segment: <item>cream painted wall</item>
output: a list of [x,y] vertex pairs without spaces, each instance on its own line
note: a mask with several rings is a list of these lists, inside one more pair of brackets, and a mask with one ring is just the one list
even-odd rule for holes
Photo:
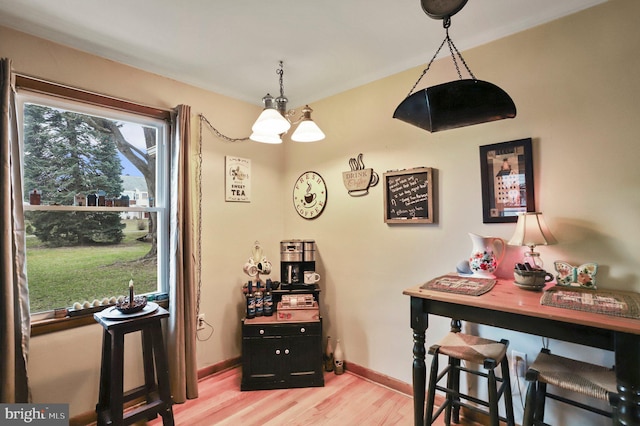
[[[340,340],[347,360],[395,378],[411,383],[412,337],[409,325],[409,301],[401,290],[454,270],[457,262],[465,258],[472,248],[467,232],[510,238],[515,224],[482,224],[479,159],[479,146],[529,137],[534,141],[534,176],[537,209],[543,211],[559,245],[538,248],[550,270],[554,260],[566,260],[578,264],[593,260],[599,264],[598,280],[599,286],[640,291],[638,269],[640,196],[638,98],[640,94],[640,61],[635,53],[640,50],[640,34],[636,25],[640,2],[615,0],[568,17],[465,52],[464,57],[477,78],[496,83],[510,94],[518,107],[517,118],[432,134],[392,118],[393,112],[423,70],[422,66],[312,104],[315,118],[328,136],[324,142],[311,145],[290,145],[286,152],[286,183],[290,185],[307,168],[319,172],[328,183],[329,199],[322,217],[310,222],[298,217],[292,208],[284,211],[287,236],[315,239],[320,257],[327,333]],[[366,197],[351,198],[343,186],[341,172],[349,170],[348,159],[362,152],[365,164],[381,174],[388,170],[425,166],[437,168],[438,224],[389,226],[383,223],[383,198],[381,185],[375,186]],[[490,337],[511,339],[511,348],[527,353],[531,361],[541,346],[541,338],[482,327],[478,331]],[[612,353],[552,341],[550,347],[556,352],[607,365],[614,364]],[[425,87],[456,78],[455,70],[449,58],[434,65],[418,87]],[[426,335],[428,345],[448,331],[448,320],[434,320]],[[506,276],[523,249],[511,247],[499,273]],[[558,412],[547,418],[553,424],[568,424]],[[424,46],[425,62],[431,57],[438,44]],[[515,397],[516,413],[521,417],[522,407]],[[596,417],[585,420],[584,424],[600,424]],[[285,191],[283,204],[290,203],[290,194]],[[450,33],[455,42],[455,22]]]
[[[517,118],[432,134],[391,118],[394,108],[400,103],[422,71],[422,66],[312,104],[314,117],[328,136],[322,143],[269,146],[247,142],[235,144],[223,142],[205,130],[203,141],[203,266],[202,311],[215,329],[211,339],[198,343],[198,364],[200,368],[240,355],[239,320],[243,314],[239,287],[244,280],[241,270],[254,240],[262,241],[267,256],[277,264],[280,240],[292,238],[316,239],[326,333],[341,340],[347,360],[410,384],[412,336],[409,326],[409,301],[402,290],[454,269],[456,263],[467,256],[472,247],[467,232],[510,238],[514,224],[482,224],[478,146],[528,137],[533,138],[536,202],[560,244],[539,249],[548,266],[557,258],[577,263],[592,261],[600,263],[599,286],[640,291],[638,270],[640,193],[638,107],[640,60],[632,54],[640,49],[640,35],[634,19],[640,12],[640,4],[632,0],[612,0],[602,5],[463,53],[476,77],[498,84],[512,96],[518,108]],[[13,58],[16,71],[164,108],[181,103],[192,105],[194,139],[198,132],[197,114],[202,112],[227,135],[245,135],[259,108],[5,29],[0,27],[0,55]],[[98,325],[33,338],[29,369],[35,402],[71,402],[71,415],[93,410],[97,398],[100,334]],[[349,169],[348,158],[364,153],[364,163],[382,175],[386,170],[424,166],[437,169],[437,224],[392,226],[382,223],[382,185],[375,186],[367,197],[351,198],[342,184],[342,172]],[[291,189],[296,177],[305,170],[317,170],[327,181],[329,198],[324,214],[311,222],[300,218],[292,208]],[[223,202],[224,155],[247,157],[253,161],[253,198],[251,204]],[[490,337],[507,337],[512,347],[534,357],[542,344],[539,338],[480,326],[476,331]],[[550,346],[556,352],[607,365],[614,363],[611,353],[553,341]],[[423,80],[422,87],[456,78],[450,60],[438,61]],[[429,344],[447,331],[449,321],[435,318],[426,336]],[[506,276],[522,250],[511,248],[499,272]],[[567,424],[564,413],[551,407],[550,423]],[[425,63],[438,46],[425,46]],[[598,418],[586,417],[582,424],[600,424]],[[516,396],[516,413],[522,413]],[[137,367],[132,354],[130,368]],[[450,32],[455,41],[455,24]],[[580,418],[572,412],[572,422]]]

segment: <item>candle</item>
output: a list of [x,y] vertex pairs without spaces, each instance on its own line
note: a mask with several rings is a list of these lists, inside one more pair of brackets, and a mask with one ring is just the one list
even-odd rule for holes
[[129,282],[129,306],[132,307],[134,302],[134,286],[132,278]]

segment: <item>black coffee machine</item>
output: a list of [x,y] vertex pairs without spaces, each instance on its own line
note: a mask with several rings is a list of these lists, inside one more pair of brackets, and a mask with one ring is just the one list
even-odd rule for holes
[[304,271],[315,271],[315,240],[301,240],[295,239],[289,240],[281,241],[281,289],[303,289],[307,287],[304,283]]

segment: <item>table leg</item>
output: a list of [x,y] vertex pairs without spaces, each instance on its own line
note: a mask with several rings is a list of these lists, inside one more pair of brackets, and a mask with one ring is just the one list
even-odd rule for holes
[[414,411],[414,426],[424,426],[425,395],[426,384],[425,345],[425,333],[428,326],[428,313],[426,307],[426,300],[419,298],[411,297],[411,327],[413,330],[413,339],[414,343],[413,348],[413,389]]
[[617,387],[619,395],[619,401],[617,409],[614,409],[614,424],[623,425],[640,425],[640,364],[638,360],[640,359],[640,336],[619,332],[615,332],[615,356]]

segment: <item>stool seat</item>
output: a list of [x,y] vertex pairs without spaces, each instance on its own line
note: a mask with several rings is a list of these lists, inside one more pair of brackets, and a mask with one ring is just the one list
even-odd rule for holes
[[530,367],[531,370],[537,371],[537,380],[557,387],[575,392],[595,398],[608,401],[610,393],[617,393],[617,388],[615,373],[615,369],[605,367],[567,358],[549,353],[541,352]]
[[542,349],[527,371],[525,378],[529,383],[524,412],[523,425],[543,424],[545,399],[549,398],[611,418],[613,413],[554,394],[547,391],[547,385],[606,401],[611,405],[613,411],[618,401],[616,378],[614,369],[552,354],[548,349]]
[[[148,305],[150,309],[148,313],[143,312],[121,317],[108,309],[94,314],[94,319],[104,327],[99,397],[96,409],[98,426],[109,425],[119,426],[132,424],[140,421],[155,419],[160,413],[164,425],[174,426],[169,379],[169,370],[163,340],[161,319],[168,317],[169,313],[164,308],[156,306],[155,311],[152,306]],[[142,349],[144,385],[126,392],[123,389],[124,367],[124,335],[133,332],[140,332],[142,339]],[[145,403],[124,414],[124,403],[144,397]]]
[[456,358],[478,364],[484,364],[485,360],[490,359],[494,360],[496,364],[500,363],[505,356],[507,351],[507,346],[503,343],[472,335],[457,332],[450,332],[438,343],[439,349],[439,353],[447,356],[451,356]]
[[[443,411],[445,415],[444,423],[448,426],[452,421],[459,424],[459,412],[461,407],[488,415],[490,424],[494,426],[498,426],[501,420],[506,421],[509,426],[515,425],[507,354],[508,340],[496,341],[460,332],[460,324],[459,320],[452,320],[452,330],[439,343],[431,346],[429,352],[433,357],[430,371],[425,418],[425,425],[431,425]],[[460,371],[487,379],[488,401],[484,401],[460,391]],[[434,414],[435,396],[436,391],[444,392],[447,397]],[[440,354],[448,357],[448,364],[442,371],[438,371],[438,358]],[[481,365],[486,371],[481,371],[460,365],[461,361]],[[504,403],[507,417],[499,416],[498,402],[502,398]],[[499,366],[501,370],[501,377],[496,377],[494,369]],[[445,377],[447,378],[445,387],[437,384]],[[474,402],[473,406],[465,401]]]

